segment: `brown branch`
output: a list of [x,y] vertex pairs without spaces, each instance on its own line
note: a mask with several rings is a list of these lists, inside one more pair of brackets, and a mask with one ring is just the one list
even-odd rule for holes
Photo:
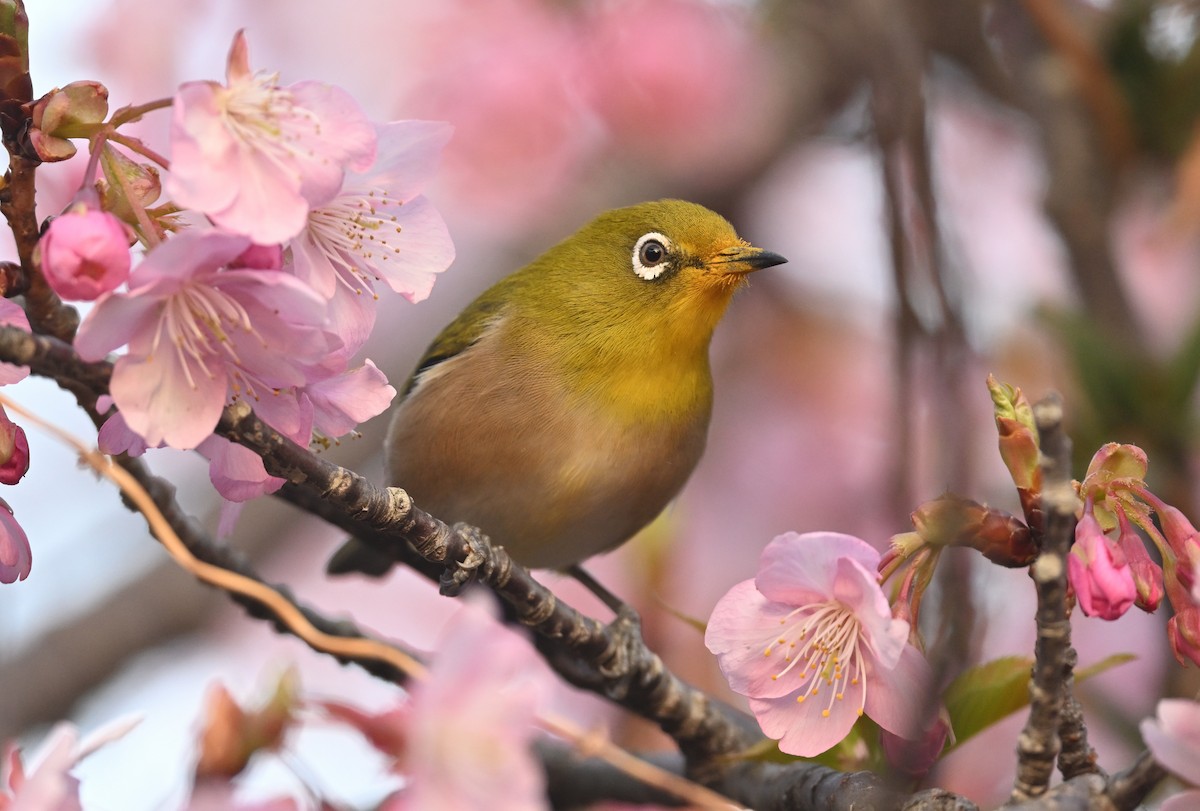
[[226,409],[216,432],[255,451],[263,458],[268,472],[343,504],[346,519],[337,525],[357,534],[360,527],[372,531],[361,536],[367,543],[391,535],[383,551],[391,554],[397,543],[408,542],[423,558],[446,566],[441,581],[443,592],[453,594],[473,580],[487,585],[510,606],[521,623],[590,666],[596,691],[657,724],[678,743],[695,768],[748,747],[752,739],[703,693],[687,685],[668,671],[659,657],[647,648],[632,621],[624,617],[608,627],[568,606],[511,559],[502,548],[492,546],[476,528],[459,524],[452,528],[416,507],[407,493],[397,487],[381,491],[359,475],[317,458],[265,424],[243,403]]
[[[417,509],[400,489],[377,490],[356,474],[313,456],[260,422],[247,407],[226,409],[221,431],[261,454],[271,473],[287,477],[286,496],[381,548],[413,556],[409,543],[434,560],[445,587],[452,591],[471,579],[484,581],[500,594],[549,646],[591,675],[581,681],[632,711],[657,722],[680,742],[688,773],[726,795],[762,811],[844,811],[867,807],[913,811],[976,811],[966,798],[935,789],[905,797],[868,772],[843,773],[809,763],[776,764],[739,760],[746,742],[755,738],[729,711],[674,677],[628,626],[630,617],[619,618],[615,629],[581,615],[558,600],[471,527],[450,527]],[[68,345],[12,328],[0,328],[0,360],[30,365],[35,373],[52,377],[69,390],[89,393],[91,402],[104,391],[111,369],[106,363],[82,363]],[[1160,769],[1144,759],[1108,784],[1099,774],[1070,779],[1039,797],[1013,806],[1024,811],[1095,807],[1126,811],[1134,807],[1162,776]],[[139,460],[121,459],[117,462],[146,488],[172,528],[198,558],[253,578],[258,578],[229,548],[213,543],[177,505],[172,485],[150,474]],[[364,637],[350,622],[332,621],[296,602],[285,589],[276,588],[318,629],[347,638]],[[245,597],[240,600],[252,617],[268,620],[281,633],[289,630],[261,603]],[[391,682],[403,676],[381,663],[342,657]]]
[[1069,673],[1070,628],[1067,604],[1066,557],[1072,542],[1078,500],[1070,483],[1070,444],[1062,426],[1062,406],[1058,396],[1049,396],[1035,405],[1034,412],[1039,431],[1044,481],[1043,501],[1046,519],[1041,551],[1031,570],[1037,593],[1035,661],[1030,689],[1030,712],[1026,725],[1019,737],[1017,774],[1012,795],[1014,801],[1036,798],[1046,793],[1055,761],[1060,751],[1059,727],[1063,716],[1063,698]]
[[1130,768],[1111,777],[1109,783],[1109,794],[1115,806],[1122,811],[1130,811],[1138,806],[1166,776],[1166,772],[1155,760],[1149,751],[1143,751]]
[[34,208],[36,163],[15,154],[10,154],[10,163],[6,187],[0,195],[0,211],[7,220],[15,238],[19,260],[29,287],[24,291],[28,316],[34,330],[69,342],[74,336],[80,320],[76,309],[63,303],[49,286],[33,259],[39,236],[39,227]]
[[1023,7],[1046,41],[1068,66],[1073,83],[1099,128],[1106,156],[1113,165],[1119,167],[1128,163],[1134,156],[1136,147],[1130,110],[1117,82],[1096,45],[1081,33],[1077,20],[1073,20],[1062,0],[1023,0]]

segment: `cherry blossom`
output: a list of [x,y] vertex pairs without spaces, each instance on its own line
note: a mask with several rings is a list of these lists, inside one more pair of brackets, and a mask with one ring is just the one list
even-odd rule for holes
[[153,447],[161,442],[178,449],[192,449],[212,433],[222,409],[231,397],[248,397],[257,406],[282,397],[282,391],[308,383],[308,372],[342,347],[339,339],[325,329],[325,301],[302,282],[288,273],[225,267],[250,245],[246,238],[213,231],[185,231],[152,250],[131,276],[128,293],[106,293],[84,319],[75,344],[82,358],[94,360],[127,343],[129,350],[115,362],[110,392],[128,427]]
[[[1147,747],[1162,766],[1186,783],[1200,787],[1200,703],[1192,700],[1178,699],[1164,699],[1158,702],[1155,718],[1142,720],[1140,730]],[[1178,794],[1164,801],[1161,806],[1162,811],[1186,811],[1200,807],[1200,789]]]
[[535,708],[549,686],[549,675],[528,642],[503,626],[478,604],[469,602],[448,622],[441,646],[427,676],[414,685],[408,703],[379,714],[366,714],[337,703],[322,705],[330,715],[359,729],[379,750],[394,760],[394,770],[408,778],[406,786],[383,803],[381,811],[406,811],[410,809],[493,809],[497,811],[540,811],[547,808],[543,773],[530,750]]
[[1142,540],[1133,529],[1124,509],[1118,508],[1116,512],[1120,529],[1118,545],[1128,561],[1130,570],[1134,580],[1137,596],[1135,603],[1137,607],[1147,612],[1155,612],[1163,597],[1164,593],[1163,568],[1151,559]]
[[375,129],[351,96],[339,88],[316,82],[302,82],[280,88],[277,74],[250,71],[245,34],[237,33],[228,57],[226,86],[209,80],[182,84],[175,98],[171,131],[171,171],[166,188],[179,206],[200,210],[221,228],[249,236],[256,244],[278,244],[296,235],[304,227],[310,208],[328,203],[341,187],[345,169],[365,171],[375,158]]
[[859,538],[831,532],[779,535],[763,550],[756,578],[735,585],[715,606],[704,638],[732,689],[748,697],[751,708],[764,732],[777,740],[782,751],[801,756],[818,755],[843,739],[860,716],[866,714],[884,729],[913,742],[924,735],[915,715],[929,691],[930,670],[922,655],[909,642],[910,623],[894,617],[875,575],[880,559],[878,551]]
[[99,748],[125,735],[140,722],[140,717],[126,717],[111,722],[80,741],[78,730],[70,723],[60,723],[51,731],[37,753],[25,765],[17,748],[10,744],[2,764],[3,786],[0,790],[0,811],[81,811],[78,780],[70,774],[70,770],[80,761]]
[[379,154],[373,166],[364,173],[348,172],[343,187],[333,200],[310,211],[304,232],[291,244],[296,274],[333,302],[332,318],[351,353],[359,348],[374,324],[375,281],[381,281],[412,302],[428,297],[437,274],[447,268],[455,256],[454,246],[439,212],[419,193],[431,177],[453,128],[441,122],[400,121],[377,126]]

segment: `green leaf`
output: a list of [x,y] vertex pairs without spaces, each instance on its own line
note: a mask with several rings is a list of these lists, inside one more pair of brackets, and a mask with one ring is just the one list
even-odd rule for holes
[[1133,661],[1137,658],[1134,654],[1125,653],[1111,655],[1100,661],[1089,666],[1075,671],[1075,678],[1077,682],[1081,682],[1106,671],[1116,666]]
[[[1030,657],[1010,656],[1000,658],[964,671],[950,686],[944,696],[945,705],[950,717],[955,739],[952,749],[1016,711],[1028,705],[1029,699],[1028,687],[1033,661]],[[1075,672],[1075,680],[1080,682],[1134,659],[1133,654],[1116,654]]]
[[1008,656],[968,669],[952,682],[944,696],[945,706],[950,716],[956,746],[1027,704],[1029,700],[1028,687],[1033,660],[1027,657]]

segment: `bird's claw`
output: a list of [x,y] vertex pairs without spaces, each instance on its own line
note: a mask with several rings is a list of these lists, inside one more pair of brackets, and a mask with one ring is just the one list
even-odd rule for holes
[[487,560],[485,552],[486,543],[482,543],[483,536],[475,527],[458,522],[453,528],[453,533],[465,540],[468,551],[465,557],[455,562],[452,568],[448,568],[442,575],[439,582],[439,590],[442,595],[451,597],[458,596],[464,588],[476,579],[479,570]]
[[633,662],[639,659],[645,649],[640,615],[630,604],[622,603],[617,611],[617,615],[607,627],[611,641],[606,657],[598,665],[601,674],[607,678],[616,679],[618,685],[624,683],[624,678],[629,675]]

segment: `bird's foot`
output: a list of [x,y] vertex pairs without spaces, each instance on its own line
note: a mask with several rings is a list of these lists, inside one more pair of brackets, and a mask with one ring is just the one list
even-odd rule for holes
[[623,603],[616,610],[616,617],[606,626],[610,644],[602,659],[596,663],[599,671],[609,682],[605,691],[614,694],[624,693],[628,686],[628,678],[635,667],[635,663],[645,655],[646,649],[642,634],[641,618],[637,611],[629,604]]
[[485,537],[476,527],[462,523],[456,523],[452,529],[452,533],[465,541],[468,552],[462,559],[454,562],[452,568],[448,567],[442,575],[439,582],[439,590],[442,595],[453,597],[459,595],[465,587],[476,580],[480,569],[488,560],[488,553],[491,548]]

